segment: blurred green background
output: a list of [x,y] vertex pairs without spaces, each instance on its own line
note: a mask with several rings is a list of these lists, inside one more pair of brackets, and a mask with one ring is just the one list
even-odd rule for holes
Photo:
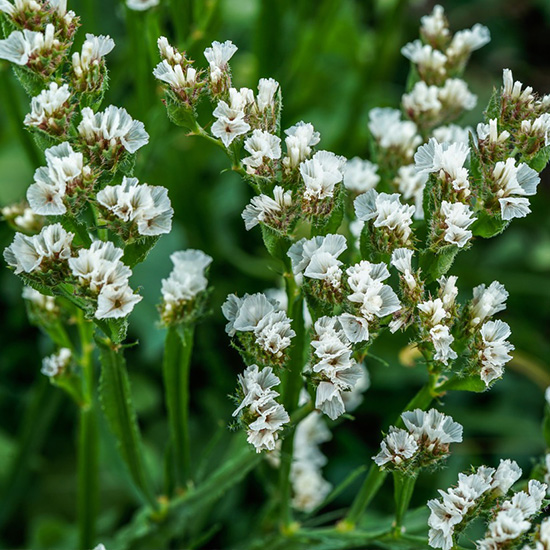
[[[244,365],[229,346],[220,307],[228,292],[258,292],[279,283],[257,231],[246,232],[240,214],[250,197],[249,189],[234,173],[224,171],[228,165],[222,152],[211,144],[187,136],[167,121],[161,91],[150,74],[157,60],[155,41],[159,33],[187,48],[189,55],[204,67],[203,49],[213,41],[230,39],[240,48],[232,61],[234,85],[254,88],[260,77],[273,77],[281,83],[284,103],[282,128],[301,120],[311,121],[322,136],[321,147],[349,157],[367,155],[367,114],[372,106],[398,106],[407,79],[408,63],[398,52],[403,44],[418,37],[419,18],[433,9],[433,2],[326,0],[203,0],[191,4],[182,0],[178,20],[164,0],[153,12],[131,13],[114,0],[73,0],[68,4],[83,20],[75,43],[82,44],[85,32],[111,35],[118,46],[107,58],[112,86],[104,102],[126,107],[132,116],[143,121],[152,138],[139,154],[136,176],[143,182],[167,187],[175,210],[174,232],[162,238],[146,262],[134,270],[133,287],[140,287],[144,297],[131,318],[131,338],[139,339],[140,347],[128,350],[128,365],[150,464],[160,486],[164,444],[167,438],[161,376],[163,332],[155,324],[161,279],[171,271],[170,252],[189,247],[202,249],[215,259],[211,272],[213,316],[198,328],[192,375],[192,443],[195,462],[214,435],[208,470],[221,461],[231,435],[227,428],[232,406],[228,398]],[[545,449],[540,431],[544,388],[550,384],[550,197],[549,176],[545,173],[529,217],[515,221],[502,237],[478,243],[460,257],[450,273],[458,275],[463,300],[470,298],[472,286],[498,280],[511,292],[507,310],[500,317],[511,325],[516,354],[504,377],[488,394],[452,394],[444,399],[445,411],[465,426],[465,442],[456,447],[447,469],[421,477],[412,506],[423,506],[438,488],[448,487],[469,464],[496,463],[501,456],[516,459],[526,472]],[[77,412],[70,401],[39,373],[42,358],[52,351],[50,342],[26,321],[19,280],[5,268],[0,274],[0,548],[67,549],[76,547],[75,506],[76,473],[75,446]],[[494,85],[500,86],[502,68],[512,68],[515,77],[542,93],[550,93],[550,3],[546,0],[455,0],[443,3],[454,31],[480,23],[490,27],[492,42],[473,55],[465,77],[479,98],[478,106],[461,124],[477,124]],[[373,351],[389,363],[368,362],[373,384],[353,422],[342,422],[323,451],[330,458],[324,474],[334,485],[376,453],[383,430],[425,380],[423,369],[403,366],[394,353],[407,344],[406,336],[381,339]],[[261,507],[275,474],[264,464],[189,528],[197,534],[211,528],[211,538],[201,544],[205,548],[236,546],[270,523],[270,511]],[[0,62],[0,207],[21,200],[33,176],[35,154],[25,144],[18,129],[29,105],[7,63]],[[106,426],[102,422],[100,540],[108,546],[115,529],[129,521],[138,504]],[[371,518],[392,508],[390,485],[376,499]],[[351,486],[326,512],[335,513],[350,502],[358,485]],[[12,242],[13,232],[4,224],[0,226],[1,248]],[[204,22],[201,15],[212,8],[211,18]]]

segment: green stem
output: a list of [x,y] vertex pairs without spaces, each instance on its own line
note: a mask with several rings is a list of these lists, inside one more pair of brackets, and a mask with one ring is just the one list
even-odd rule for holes
[[94,403],[94,388],[95,384],[93,358],[93,324],[85,319],[82,311],[77,311],[77,322],[80,341],[80,364],[83,376],[83,385],[84,403],[80,410],[78,450],[78,505],[79,543],[82,550],[94,547],[95,527],[99,498],[98,465],[98,431]]
[[416,475],[411,476],[402,474],[401,472],[393,472],[394,484],[395,514],[395,519],[394,532],[396,536],[400,536],[403,522],[405,514],[408,509],[413,492],[416,480]]
[[189,326],[169,327],[166,335],[163,368],[163,372],[170,433],[170,441],[172,448],[173,465],[175,469],[175,482],[178,488],[184,488],[189,477],[190,463],[189,414],[189,381],[191,356],[193,347],[194,325]]
[[[387,472],[382,470],[377,466],[373,464],[370,468],[368,473],[359,492],[356,496],[349,511],[340,524],[340,528],[344,531],[354,529],[364,512],[366,508],[370,503],[381,487],[386,477]],[[422,387],[412,400],[408,403],[404,410],[405,411],[419,408],[425,410],[436,396],[434,392],[435,377],[430,377],[429,383]],[[393,425],[399,426],[403,423],[400,416]]]
[[82,407],[80,413],[78,451],[78,504],[79,548],[83,550],[92,548],[94,544],[98,497],[98,436],[95,412],[92,407]]
[[142,443],[135,410],[132,401],[129,380],[124,357],[121,350],[103,342],[98,341],[102,366],[100,382],[100,396],[103,409],[112,431],[117,441],[122,458],[127,466],[135,488],[143,500],[153,508],[158,509],[159,505],[153,494],[150,481],[143,463],[143,454]]
[[[294,278],[288,273],[286,279],[288,303],[288,315],[293,319],[292,326],[296,333],[290,353],[290,358],[283,386],[283,403],[287,411],[293,411],[297,408],[300,391],[303,385],[302,372],[304,361],[305,332],[303,314],[303,297],[298,293]],[[292,463],[295,428],[295,424],[285,435],[281,447],[281,462],[279,474],[280,520],[281,531],[287,531],[292,521],[290,472]]]

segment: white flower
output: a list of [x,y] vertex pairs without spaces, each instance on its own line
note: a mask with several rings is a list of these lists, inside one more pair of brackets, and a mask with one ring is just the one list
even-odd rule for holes
[[441,213],[444,218],[446,226],[444,234],[444,240],[461,248],[465,246],[468,241],[472,238],[472,232],[467,228],[478,218],[473,218],[473,210],[467,205],[459,202],[453,203],[446,201],[442,201],[441,206]]
[[60,374],[63,370],[67,368],[70,363],[72,356],[71,350],[67,348],[61,348],[58,352],[43,359],[41,371],[45,376],[52,378]]
[[385,264],[372,264],[367,261],[362,261],[357,264],[350,266],[346,271],[348,278],[348,284],[353,293],[348,296],[349,301],[358,304],[359,310],[362,316],[368,321],[372,321],[376,317],[382,318],[399,310],[401,305],[397,296],[390,286],[382,283],[381,281],[389,277],[389,273]]
[[425,322],[430,328],[440,324],[442,320],[448,318],[449,314],[446,309],[441,298],[437,298],[435,299],[431,299],[418,304],[418,308],[425,316]]
[[97,36],[87,33],[85,41],[82,46],[81,53],[75,52],[72,56],[72,64],[75,75],[79,77],[88,72],[94,67],[100,65],[104,56],[111,52],[115,45],[114,40],[109,36]]
[[412,258],[414,254],[414,250],[403,248],[399,248],[392,251],[391,263],[403,276],[403,278],[410,289],[414,289],[417,285],[412,266]]
[[[336,259],[347,247],[346,239],[343,235],[330,234],[325,236],[319,236],[308,240],[304,238],[292,245],[286,254],[290,257],[294,275],[299,281],[302,275],[309,276],[316,273],[315,268],[321,267],[319,264],[331,265],[337,267],[343,263]],[[311,268],[310,266],[315,256],[320,256]]]
[[378,193],[374,188],[356,197],[354,204],[355,212],[358,219],[364,221],[374,220],[373,223],[374,227],[384,227],[396,235],[402,243],[406,243],[409,239],[411,232],[412,216],[415,211],[415,206],[401,204],[399,194]]
[[144,11],[152,7],[159,5],[160,0],[126,0],[126,4],[129,9],[137,11]]
[[281,430],[282,426],[290,421],[290,417],[282,405],[273,400],[269,400],[261,405],[255,412],[259,413],[259,417],[249,424],[247,432],[248,436],[247,441],[254,446],[257,453],[266,450],[271,451],[275,449],[275,445],[278,438],[277,432]]
[[193,86],[196,82],[197,73],[196,69],[192,67],[188,67],[185,72],[180,64],[172,65],[165,59],[157,65],[153,71],[153,75],[158,79],[170,85],[172,88],[177,89],[185,88],[189,86]]
[[262,130],[255,129],[250,137],[245,140],[244,149],[251,155],[243,159],[242,163],[246,166],[249,173],[253,173],[264,164],[266,159],[273,160],[281,158],[281,141],[279,137]]
[[344,313],[339,316],[339,320],[342,327],[343,332],[350,342],[355,343],[366,341],[369,339],[368,323],[365,319],[348,313]]
[[440,5],[435,5],[431,14],[427,15],[421,17],[421,33],[433,39],[447,37],[450,33],[448,27],[448,23],[444,13],[444,8]]
[[117,318],[121,318],[125,317],[131,313],[135,305],[142,300],[141,296],[134,294],[133,290],[128,285],[118,286],[107,284],[101,290],[98,296],[97,307],[95,314],[96,319]]
[[463,143],[438,143],[435,138],[431,138],[428,143],[418,148],[414,157],[416,170],[421,174],[437,173],[442,178],[446,173],[452,181],[452,185],[455,190],[468,189],[469,185],[468,178],[468,171],[464,168],[464,164],[469,154],[469,147]]
[[362,193],[376,187],[381,177],[377,174],[378,166],[375,164],[367,160],[363,160],[358,157],[355,157],[347,162],[344,167],[344,175],[343,182],[345,187],[349,190],[358,193]]
[[211,47],[205,48],[204,55],[210,66],[211,77],[214,81],[215,76],[217,77],[221,76],[221,72],[227,70],[227,64],[238,48],[229,39],[223,43],[216,41],[213,42]]
[[343,168],[347,159],[327,151],[318,151],[311,159],[303,161],[299,167],[305,186],[304,199],[309,200],[316,199],[320,200],[334,195],[335,185],[343,180]]
[[531,212],[529,205],[529,201],[526,196],[535,195],[540,178],[537,172],[524,163],[515,166],[515,158],[509,158],[504,162],[500,161],[495,164],[492,176],[495,184],[498,189],[496,196],[499,197],[499,202],[501,206],[501,215],[503,220],[510,220],[514,218],[524,217]]
[[427,412],[420,409],[416,409],[402,413],[401,417],[405,425],[411,434],[415,436],[425,446],[430,450],[436,445],[446,445],[461,442],[463,437],[463,427],[449,416],[440,412],[435,409],[431,409]]
[[514,81],[511,69],[503,69],[503,95],[508,97],[516,101],[526,103],[530,103],[534,101],[533,91],[532,87],[527,87],[522,91],[523,84],[519,81]]
[[405,165],[399,167],[397,175],[394,181],[397,186],[399,191],[402,195],[402,198],[406,200],[414,199],[415,205],[414,219],[424,219],[423,204],[423,192],[429,175],[425,173],[418,173],[415,168],[415,165]]
[[40,126],[49,122],[50,118],[58,118],[64,114],[63,110],[67,105],[71,95],[67,83],[60,86],[55,82],[51,82],[46,89],[41,92],[31,100],[31,112],[25,116],[24,124],[28,126]]
[[0,0],[0,11],[5,13],[10,16],[13,16],[17,14],[26,10],[35,12],[39,12],[43,9],[41,5],[35,0],[15,0],[15,5],[7,0]]
[[490,32],[488,28],[480,24],[475,24],[472,28],[459,31],[455,33],[446,51],[448,58],[463,58],[469,56],[474,51],[489,43],[491,39]]
[[99,142],[103,141],[107,142],[108,146],[115,146],[120,144],[130,153],[134,153],[149,141],[149,136],[144,127],[144,123],[132,119],[132,118],[125,109],[111,105],[102,112],[94,113],[88,106],[81,110],[82,120],[77,129],[81,137],[85,139],[88,144],[94,145]]
[[284,165],[289,168],[293,168],[299,166],[305,159],[309,158],[311,152],[311,148],[318,144],[320,140],[320,133],[315,131],[312,124],[301,121],[284,131],[286,135],[285,142],[287,151],[287,155],[283,161]]
[[46,28],[46,34],[25,29],[22,31],[13,31],[6,39],[0,40],[0,58],[22,66],[27,64],[31,56],[43,49],[50,48],[53,44],[53,38],[54,26],[48,24]]
[[457,353],[451,348],[454,338],[450,333],[449,327],[440,324],[433,327],[430,331],[430,336],[436,352],[433,360],[440,361],[447,366],[449,360],[457,359]]
[[256,102],[258,110],[262,112],[269,108],[273,108],[275,103],[275,95],[279,87],[279,83],[272,78],[267,79],[263,78],[259,80],[258,87],[258,93],[256,98]]
[[509,295],[503,285],[495,280],[488,288],[483,284],[478,286],[473,289],[473,298],[470,306],[471,312],[472,325],[478,325],[490,317],[506,308],[506,301]]
[[443,276],[437,280],[440,286],[439,294],[444,308],[449,311],[453,306],[456,298],[458,294],[458,289],[456,286],[457,276],[451,276],[445,277]]
[[256,344],[265,351],[276,357],[280,357],[283,351],[290,346],[292,338],[296,335],[295,331],[291,329],[291,322],[284,311],[272,311],[264,316],[255,327],[254,332],[256,339]]
[[274,373],[271,367],[266,367],[260,370],[258,366],[254,364],[247,367],[243,373],[238,375],[238,382],[242,390],[243,398],[240,404],[233,413],[233,416],[237,416],[245,408],[249,407],[254,404],[254,408],[264,401],[276,398],[279,394],[276,390],[270,389],[281,383],[280,380]]
[[212,135],[221,139],[225,147],[229,147],[233,140],[239,136],[247,133],[251,128],[249,124],[245,121],[245,113],[241,110],[230,107],[225,101],[220,100],[213,114],[217,118],[216,122],[212,125],[211,130]]
[[508,324],[500,320],[486,322],[481,329],[481,334],[483,342],[483,348],[479,353],[482,366],[480,376],[487,386],[494,380],[500,377],[503,372],[503,367],[511,358],[509,352],[513,350],[514,346],[505,340],[512,334]]
[[41,265],[44,260],[57,262],[67,260],[71,254],[71,244],[75,234],[67,232],[59,223],[45,226],[39,234],[29,237],[20,233],[16,233],[13,243],[4,250],[4,258],[7,264],[15,268],[15,273],[18,274],[22,272],[31,273],[40,269]]
[[483,141],[487,140],[491,143],[502,143],[506,141],[510,136],[509,132],[505,130],[500,133],[498,131],[498,122],[496,118],[489,120],[488,124],[480,123],[477,126],[476,131],[479,141]]
[[413,121],[401,121],[401,111],[388,108],[374,108],[369,113],[369,130],[383,149],[395,149],[406,157],[411,158],[418,145],[422,143],[422,139],[417,133],[417,128]]
[[418,450],[418,444],[414,436],[405,430],[396,428],[392,426],[388,434],[381,443],[381,450],[378,455],[372,457],[375,463],[379,466],[383,466],[389,462],[399,465],[414,456]]
[[429,44],[424,44],[418,39],[403,46],[401,50],[402,55],[418,66],[421,73],[428,72],[433,72],[440,76],[444,76],[446,72],[445,68],[447,61],[447,56],[440,51],[432,48]]
[[266,195],[259,195],[252,198],[250,204],[246,206],[241,215],[245,223],[245,227],[248,231],[260,223],[269,223],[271,217],[276,218],[287,208],[292,205],[291,191],[286,191],[281,187],[277,185],[273,190],[274,197],[273,199]]
[[[298,462],[294,461],[291,468],[291,478],[293,491],[292,506],[296,509],[305,512],[311,512],[324,501],[330,492],[332,485],[323,478],[319,469],[310,466],[304,461]],[[311,413],[317,415],[319,413]]]
[[490,538],[497,542],[501,543],[519,538],[524,533],[531,527],[531,523],[526,520],[521,510],[514,508],[509,509],[498,512],[494,520],[489,525],[488,533]]
[[124,221],[136,224],[139,235],[152,236],[169,233],[171,229],[173,212],[169,198],[167,189],[161,186],[151,186],[147,184],[139,184],[138,178],[129,178],[124,176],[121,184],[113,186],[107,186],[97,194],[97,201],[117,217]]
[[415,84],[410,92],[402,96],[402,104],[404,109],[411,118],[417,118],[421,116],[433,118],[437,118],[440,114],[442,107],[441,101],[438,98],[440,89],[434,85],[428,86],[424,81],[420,81]]
[[469,91],[467,84],[464,80],[456,78],[445,80],[445,83],[443,87],[439,89],[438,97],[444,108],[455,112],[465,110],[470,110],[474,109],[477,103],[477,96]]
[[495,472],[493,477],[492,488],[499,491],[499,493],[503,495],[507,493],[515,482],[521,478],[522,470],[515,461],[507,459],[508,460],[501,460],[499,465]]
[[170,257],[174,267],[168,278],[162,280],[162,294],[164,302],[175,305],[192,300],[200,293],[205,291],[209,282],[205,276],[206,270],[212,262],[212,258],[200,250],[189,249],[182,251],[174,252]]
[[533,120],[523,120],[521,123],[521,132],[530,137],[534,137],[542,139],[544,141],[544,145],[547,146],[550,142],[550,114],[544,113]]

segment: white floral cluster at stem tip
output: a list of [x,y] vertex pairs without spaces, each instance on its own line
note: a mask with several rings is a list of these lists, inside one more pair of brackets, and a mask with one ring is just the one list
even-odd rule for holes
[[401,417],[407,429],[398,428],[391,426],[388,433],[381,443],[381,451],[372,459],[380,468],[395,468],[404,470],[413,475],[415,469],[430,465],[448,455],[450,443],[461,443],[463,435],[463,427],[449,416],[445,415],[433,408],[428,411],[415,410],[402,413]]
[[59,86],[56,82],[52,82],[36,96],[31,99],[31,112],[26,115],[23,122],[27,126],[39,128],[49,133],[57,135],[63,133],[65,129],[65,117],[70,114],[70,108],[69,101],[71,97],[71,93],[67,84]]
[[278,302],[269,299],[261,293],[250,295],[246,294],[241,298],[233,294],[229,295],[222,307],[222,311],[227,320],[226,331],[228,335],[232,337],[239,333],[251,333],[253,337],[252,345],[257,347],[271,358],[283,358],[284,351],[291,345],[291,339],[295,336],[295,332],[291,327],[291,321],[284,311],[280,310]]
[[58,352],[43,359],[41,370],[42,374],[50,378],[53,378],[63,373],[70,363],[72,358],[72,353],[70,349],[66,348],[61,348]]
[[91,169],[85,165],[82,153],[74,151],[67,141],[46,150],[45,154],[47,166],[38,168],[34,175],[34,182],[27,190],[27,199],[33,212],[39,215],[61,215],[67,212],[66,198],[74,196],[79,190],[85,188],[84,180],[91,177]]
[[132,118],[125,109],[111,105],[102,112],[94,113],[92,109],[88,107],[82,108],[82,120],[77,128],[79,134],[90,147],[98,146],[102,149],[114,149],[122,147],[129,153],[133,153],[149,142],[149,136],[144,127],[143,123]]
[[500,544],[514,539],[530,527],[525,525],[525,520],[539,511],[546,491],[546,485],[534,480],[529,481],[527,492],[523,491],[516,493],[510,500],[502,501],[501,497],[507,494],[515,482],[521,478],[522,470],[514,461],[502,459],[497,469],[481,465],[474,474],[459,474],[458,485],[445,491],[439,490],[442,499],[429,500],[428,505],[431,512],[428,522],[429,528],[429,545],[444,550],[451,550],[455,542],[454,535],[455,531],[462,531],[465,525],[476,518],[480,513],[489,511],[488,517],[494,518],[489,525],[490,538],[494,539],[492,545],[487,542],[478,541],[477,547],[485,550],[501,548]]
[[[55,36],[55,27],[51,24],[47,24],[43,32],[33,31],[26,29],[19,31],[13,31],[6,39],[0,40],[0,58],[21,66],[26,66],[31,58],[49,54],[52,50],[60,45],[59,41]],[[0,9],[5,12],[7,2],[3,0]]]
[[229,40],[222,43],[214,41],[211,46],[205,49],[204,55],[209,64],[209,75],[212,86],[216,88],[219,83],[226,77],[230,80],[229,73],[229,67],[228,63],[238,48]]
[[60,262],[65,262],[71,257],[71,244],[75,234],[66,231],[60,223],[45,226],[38,235],[28,236],[16,232],[13,243],[4,250],[4,258],[7,264],[14,268],[16,274],[25,273],[29,274],[36,273],[43,273],[58,266]]
[[323,237],[319,236],[309,239],[303,238],[292,245],[286,253],[291,260],[292,270],[297,282],[301,284],[304,278],[314,279],[326,282],[330,286],[336,289],[340,287],[342,272],[340,265],[344,265],[338,258],[347,247],[345,236],[334,234],[330,234]]
[[139,184],[138,178],[131,178],[124,176],[121,184],[107,186],[97,193],[97,202],[109,213],[117,219],[127,224],[129,228],[135,227],[139,235],[146,236],[155,236],[170,233],[172,225],[173,210],[168,194],[168,190],[161,186],[153,186],[146,184]]
[[213,260],[210,256],[199,250],[189,249],[188,250],[178,251],[171,254],[170,258],[174,266],[168,278],[162,280],[162,285],[161,289],[163,302],[161,306],[162,310],[161,314],[163,318],[167,320],[173,317],[178,317],[178,312],[193,302],[199,294],[203,293],[207,289],[208,281],[205,274]]
[[275,400],[280,394],[271,388],[280,384],[280,380],[273,372],[272,367],[265,367],[261,371],[257,365],[249,365],[238,379],[242,393],[242,400],[238,408],[234,411],[233,416],[241,415],[241,420],[246,423],[248,436],[247,441],[255,447],[256,452],[273,451],[282,427],[290,421],[290,417],[284,407]]
[[83,44],[80,52],[74,52],[71,59],[72,63],[72,69],[76,78],[80,79],[84,78],[96,68],[102,64],[104,56],[110,53],[115,48],[115,41],[109,36],[100,35],[96,36],[87,32],[86,39]]
[[368,338],[368,331],[362,326],[350,314],[343,314],[339,317],[322,317],[317,320],[314,326],[314,336],[311,342],[313,352],[311,369],[313,382],[316,386],[316,396],[315,407],[334,420],[345,412],[345,406],[343,394],[352,390],[363,375],[363,371],[352,357],[352,347],[350,337],[355,341],[360,341]]
[[77,280],[80,286],[97,299],[97,307],[95,314],[96,319],[117,318],[123,318],[130,314],[136,304],[141,301],[142,297],[134,293],[128,283],[130,277],[132,273],[131,269],[121,261],[124,252],[110,242],[94,241],[89,249],[83,248],[79,250],[77,256],[69,259],[69,266],[73,275]]

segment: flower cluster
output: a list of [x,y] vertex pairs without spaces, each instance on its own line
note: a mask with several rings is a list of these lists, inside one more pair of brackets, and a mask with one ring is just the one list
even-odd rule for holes
[[450,443],[462,442],[463,427],[450,417],[443,414],[435,409],[431,409],[427,412],[418,409],[402,413],[401,417],[406,429],[391,426],[388,433],[381,444],[381,450],[373,459],[376,464],[382,468],[398,470],[410,476],[416,475],[419,469],[434,465],[448,456]]
[[159,309],[162,321],[166,326],[183,322],[195,322],[204,313],[206,293],[208,282],[206,275],[208,269],[212,261],[211,257],[199,250],[190,249],[173,253],[170,258],[174,267],[168,278],[162,280],[162,302]]
[[97,202],[104,209],[103,214],[112,229],[119,232],[128,243],[138,236],[156,236],[171,232],[173,211],[167,189],[161,186],[152,186],[145,184],[139,184],[138,178],[129,178],[124,176],[121,185],[108,185],[97,194]]
[[250,365],[238,378],[240,389],[239,395],[240,403],[232,416],[239,416],[240,422],[246,426],[248,437],[247,441],[254,446],[258,453],[265,450],[273,451],[283,425],[290,421],[289,415],[281,404],[275,400],[280,394],[271,388],[280,384],[280,380],[273,372],[272,367],[266,367],[260,370],[257,365]]
[[[490,511],[491,517],[498,518],[498,511],[514,508],[516,503],[523,501],[530,504],[533,508],[533,513],[540,508],[543,496],[546,490],[546,486],[536,481],[529,481],[529,492],[516,493],[510,501],[503,501],[502,497],[507,494],[514,483],[521,477],[522,471],[514,461],[508,460],[502,460],[497,469],[481,466],[474,474],[459,474],[457,486],[444,491],[440,490],[441,499],[429,500],[428,505],[431,512],[428,522],[430,528],[429,535],[429,544],[434,548],[440,548],[444,550],[451,550],[457,537],[466,527],[473,520],[483,513]],[[503,528],[501,521],[506,519],[502,515],[500,520],[491,523]],[[482,546],[486,549],[501,547]]]
[[61,375],[71,362],[72,356],[71,350],[67,348],[61,348],[58,352],[43,359],[43,362],[41,370],[42,374],[51,378]]
[[228,335],[232,337],[237,336],[244,357],[251,357],[255,362],[268,365],[283,365],[287,358],[287,351],[296,332],[291,327],[291,321],[275,300],[270,300],[264,294],[258,293],[251,295],[246,294],[242,299],[235,295],[229,295],[222,307],[222,311],[227,320],[226,331]]
[[422,131],[428,130],[457,118],[465,110],[471,110],[476,106],[477,97],[469,91],[467,85],[460,77],[472,52],[486,45],[490,40],[489,30],[484,26],[477,24],[470,29],[459,31],[451,35],[443,8],[437,4],[431,14],[422,18],[420,32],[421,38],[405,45],[400,52],[414,65],[419,78],[409,93],[404,95],[402,99],[403,109]]
[[317,320],[314,326],[314,336],[311,342],[313,350],[311,365],[311,380],[316,390],[315,407],[334,420],[345,412],[343,393],[352,390],[363,374],[362,370],[352,356],[352,342],[362,341],[368,338],[368,330],[350,315],[344,314],[339,317],[322,317]]

